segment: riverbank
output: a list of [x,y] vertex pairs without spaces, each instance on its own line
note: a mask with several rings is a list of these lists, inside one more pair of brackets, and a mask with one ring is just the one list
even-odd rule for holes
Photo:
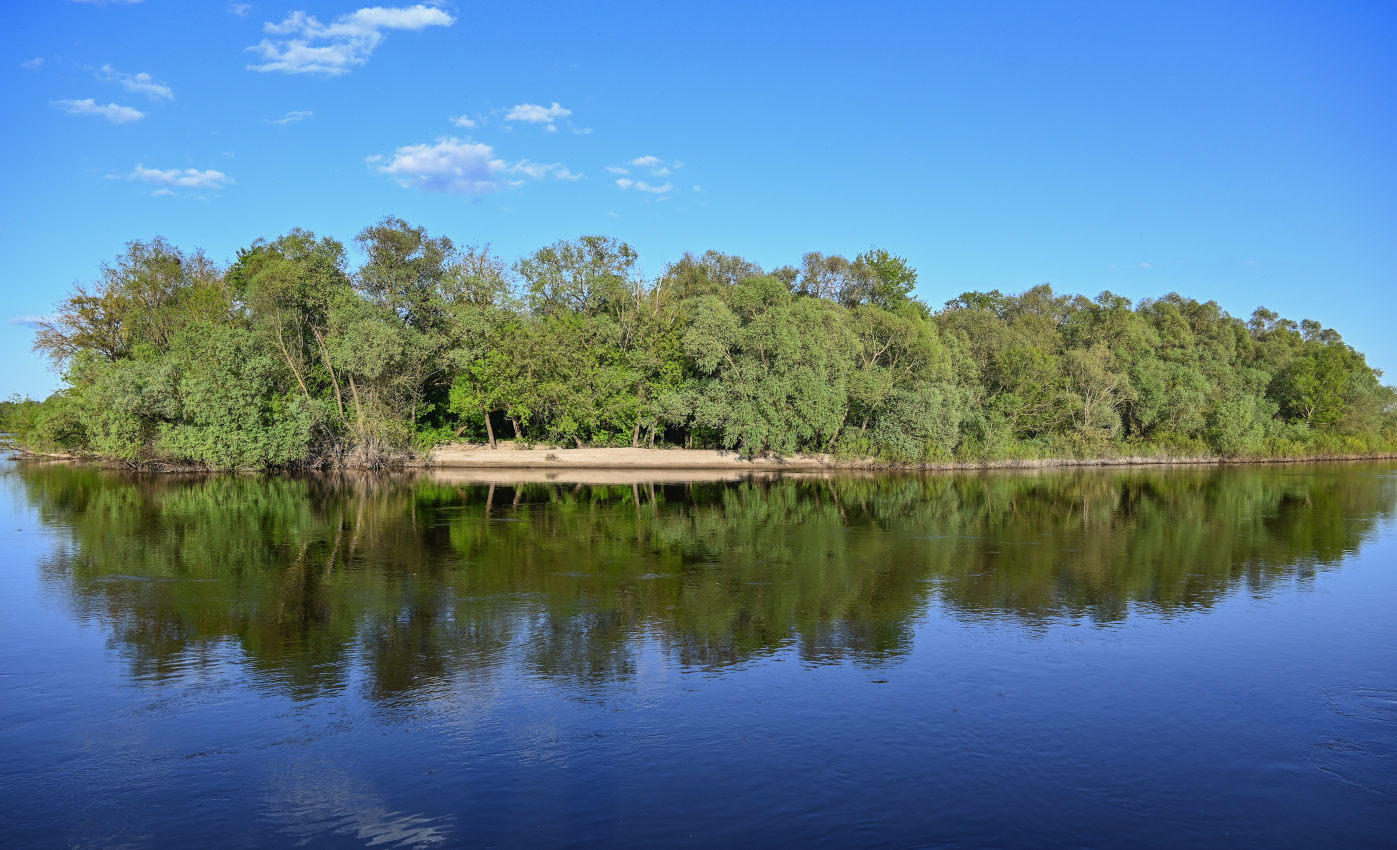
[[[1253,457],[1136,455],[1078,458],[1051,458],[937,462],[914,464],[822,454],[746,457],[735,451],[669,448],[590,447],[576,448],[529,446],[501,440],[495,450],[484,444],[453,443],[440,446],[422,455],[372,467],[351,465],[335,467],[343,471],[386,471],[419,469],[533,472],[538,480],[551,480],[560,469],[621,474],[615,483],[629,482],[628,472],[669,472],[687,479],[736,478],[754,473],[819,472],[903,472],[974,471],[1163,466],[1180,467],[1353,462],[1397,459],[1397,453],[1349,454],[1325,454],[1279,457]],[[136,466],[97,456],[34,452],[11,443],[0,443],[0,457],[57,462],[79,463],[151,473],[203,473],[215,471],[197,464],[153,461]]]
[[874,459],[842,458],[826,454],[799,454],[781,458],[771,457],[746,458],[734,451],[669,448],[545,448],[518,446],[503,440],[495,450],[483,444],[454,443],[438,447],[431,453],[428,464],[434,468],[543,470],[552,469],[700,471],[812,471],[857,470],[963,471],[1006,469],[1041,469],[1077,467],[1236,465],[1240,464],[1357,461],[1396,459],[1397,454],[1385,453],[1366,455],[1324,455],[1276,458],[1259,457],[1185,456],[1136,455],[1092,458],[1061,458],[943,462],[920,464],[890,463]]

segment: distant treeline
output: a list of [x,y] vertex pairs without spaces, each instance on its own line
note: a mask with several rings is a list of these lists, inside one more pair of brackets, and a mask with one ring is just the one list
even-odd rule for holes
[[966,292],[935,311],[911,295],[918,275],[902,258],[874,248],[854,258],[808,253],[799,265],[771,269],[721,253],[687,254],[653,281],[640,277],[632,247],[595,235],[550,245],[509,266],[486,248],[463,247],[389,217],[355,237],[365,262],[351,270],[342,243],[301,230],[252,244],[227,268],[162,241],[135,242],[90,285],[77,287],[36,333],[35,348],[61,369],[67,386],[43,402],[15,401],[0,409],[0,425],[30,449],[102,457],[135,465],[160,462],[231,468],[380,465],[413,458],[444,440],[510,438],[535,444],[725,448],[751,455],[820,452],[906,463],[1152,454],[1272,457],[1385,452],[1397,448],[1397,393],[1335,332],[1308,320],[1296,324],[1262,307],[1247,321],[1175,293],[1136,304],[1106,291],[1093,300],[1038,286],[1018,295]]

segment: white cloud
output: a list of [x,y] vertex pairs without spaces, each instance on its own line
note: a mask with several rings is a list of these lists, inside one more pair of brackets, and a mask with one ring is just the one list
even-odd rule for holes
[[156,81],[149,73],[143,72],[129,74],[118,71],[109,64],[105,64],[99,70],[98,79],[105,82],[115,82],[128,91],[141,94],[155,100],[163,99],[170,100],[174,97],[172,89],[167,85]]
[[250,4],[242,3],[234,3],[229,6],[228,11],[235,16],[244,17],[250,13],[251,9]]
[[9,319],[8,323],[12,325],[20,325],[34,327],[44,322],[52,321],[55,317],[50,315],[21,315]]
[[1138,264],[1139,268],[1143,269],[1147,269],[1152,268],[1152,264],[1148,262],[1142,262]]
[[[391,161],[385,165],[378,165],[378,172],[392,176],[400,185],[421,191],[454,194],[482,195],[499,191],[509,183],[504,174],[508,169],[507,163],[497,157],[490,145],[446,137],[433,144],[410,145],[397,148]],[[382,155],[368,158],[371,163],[383,162]]]
[[265,72],[306,73],[333,76],[343,74],[365,63],[390,30],[418,31],[433,26],[452,26],[456,19],[438,7],[419,4],[409,7],[367,7],[336,18],[328,25],[302,11],[291,12],[280,24],[267,22],[263,29],[270,37],[247,49],[259,55],[264,62],[247,66],[252,70]]
[[628,168],[617,166],[605,166],[605,170],[613,174],[624,175],[629,173]]
[[580,179],[583,175],[572,172],[560,163],[534,163],[527,160],[522,160],[509,168],[511,173],[522,173],[534,179],[541,179],[551,174],[557,179],[570,180]]
[[702,186],[697,184],[692,186],[692,191],[696,193],[702,193]]
[[193,168],[177,169],[151,169],[138,164],[128,177],[158,186],[165,191],[157,191],[156,194],[174,194],[174,189],[201,189],[218,190],[233,182],[226,174],[212,169],[202,171]]
[[35,57],[30,59],[24,60],[19,63],[20,67],[27,70],[36,70],[40,68],[45,61],[43,57]]
[[570,109],[562,107],[558,102],[554,102],[547,107],[541,105],[525,103],[516,105],[509,110],[505,117],[505,121],[517,121],[545,125],[546,130],[550,132],[557,130],[553,123],[557,118],[564,118],[572,114]]
[[466,128],[473,128],[477,126],[477,122],[466,115],[461,115],[450,118],[451,122],[456,126]]
[[572,172],[561,163],[534,163],[527,160],[522,160],[509,168],[510,173],[520,173],[535,179],[542,179],[550,174],[556,179],[572,181],[580,179],[586,175]]
[[510,167],[509,171],[513,173],[521,173],[535,179],[540,179],[546,176],[549,171],[559,166],[559,164],[552,164],[532,163],[527,160],[523,160]]
[[293,110],[276,119],[265,119],[265,123],[277,125],[284,125],[304,120],[312,117],[314,113],[308,110]]
[[75,100],[56,100],[52,104],[70,114],[84,116],[96,116],[101,117],[112,123],[122,124],[137,121],[144,117],[145,113],[133,108],[112,103],[104,105],[97,104],[92,98]]
[[510,178],[515,175],[537,180],[544,179],[551,175],[554,179],[570,181],[582,179],[585,175],[571,171],[561,163],[537,163],[525,159],[512,164],[498,157],[491,145],[446,136],[433,143],[398,147],[390,161],[382,155],[369,156],[366,161],[377,166],[377,172],[393,177],[401,186],[421,191],[480,196],[522,184],[522,180]]
[[674,187],[672,183],[667,182],[660,185],[653,185],[649,184],[644,181],[638,181],[627,178],[620,178],[615,181],[616,185],[625,190],[633,188],[638,191],[656,194],[665,194],[673,191]]
[[[627,164],[633,167],[647,171],[653,176],[664,177],[671,174],[671,169],[677,170],[683,166],[682,162],[676,161],[670,166],[666,166],[661,158],[651,155],[643,155],[632,160]],[[627,173],[624,171],[613,171],[613,173]],[[608,170],[612,170],[609,166]]]

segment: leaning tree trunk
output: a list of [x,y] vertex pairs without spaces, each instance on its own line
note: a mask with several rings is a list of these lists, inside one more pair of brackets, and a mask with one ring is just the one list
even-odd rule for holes
[[485,423],[489,445],[492,450],[497,449],[496,439],[494,434],[489,410],[485,408],[484,413]]

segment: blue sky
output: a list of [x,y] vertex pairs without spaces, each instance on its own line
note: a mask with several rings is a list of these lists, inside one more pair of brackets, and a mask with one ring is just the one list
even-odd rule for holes
[[130,241],[160,235],[226,263],[249,242],[300,226],[349,242],[361,228],[391,213],[463,244],[489,243],[510,261],[554,240],[599,232],[631,242],[652,277],[686,250],[718,249],[776,267],[813,250],[851,255],[876,244],[908,258],[920,272],[919,296],[936,306],[968,289],[1019,291],[1042,282],[1093,296],[1106,288],[1135,299],[1179,291],[1247,317],[1258,304],[1334,327],[1397,381],[1397,296],[1397,3],[1365,3],[815,3],[401,4],[34,0],[10,11],[0,41],[0,107],[5,115],[0,182],[0,394],[46,395],[59,381],[30,351],[30,318],[48,313],[76,281],[88,281]]

